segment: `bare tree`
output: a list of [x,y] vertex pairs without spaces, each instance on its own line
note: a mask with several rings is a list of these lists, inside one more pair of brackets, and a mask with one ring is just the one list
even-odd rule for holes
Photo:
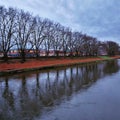
[[95,38],[91,37],[90,48],[90,55],[95,56],[99,55],[98,54],[98,50],[100,45],[100,41],[99,41]]
[[6,62],[8,59],[8,53],[11,48],[15,45],[14,38],[15,29],[16,25],[16,10],[12,8],[9,8],[8,10],[3,7],[0,7],[0,47],[4,57],[3,57]]
[[83,49],[84,53],[82,53],[86,56],[90,56],[91,52],[90,54],[90,41],[91,43],[90,39],[91,41],[91,36],[89,36],[85,34],[83,39],[84,39]]
[[[60,56],[59,51],[63,51],[64,52],[64,56],[66,56],[66,54],[69,50],[69,52],[72,57],[74,53],[78,56],[84,55],[87,56],[97,56],[99,50],[98,50],[100,43],[96,38],[83,34],[79,32],[74,32],[69,28],[65,27],[58,23],[53,22],[48,19],[42,19],[39,17],[34,17],[29,13],[22,10],[18,10],[11,8],[7,9],[1,6],[0,7],[0,51],[3,53],[4,57],[3,57],[6,62],[8,59],[8,53],[13,46],[13,48],[17,47],[20,56],[23,62],[24,62],[27,55],[29,55],[29,51],[33,48],[36,56],[37,57],[39,57],[40,53],[40,48],[45,49],[46,53],[46,56],[48,56],[51,48],[52,49],[53,49],[55,54],[53,55],[58,56]],[[115,55],[119,53],[119,45],[115,42],[111,41],[107,41],[104,45],[108,53],[108,55]]]
[[68,50],[68,46],[69,34],[69,30],[71,29],[63,27],[62,28],[61,34],[62,44],[62,49],[64,53],[64,56],[66,56]]
[[119,47],[118,43],[117,43],[113,41],[107,41],[106,43],[108,55],[113,56],[119,54]]
[[31,40],[32,38],[31,37],[34,29],[35,23],[34,19],[33,18],[29,13],[25,13],[25,12],[21,10],[22,11],[18,12],[17,17],[17,25],[16,32],[17,30],[16,37],[16,42],[17,48],[19,52],[20,56],[22,60],[23,63],[25,61],[26,53],[26,52],[30,52],[28,51],[33,48],[32,40]]
[[57,24],[54,24],[54,30],[53,39],[52,43],[55,54],[55,56],[59,56],[59,52],[62,48],[62,40],[61,36],[62,32],[62,27],[59,23],[55,23]]
[[52,48],[53,34],[54,31],[53,26],[53,22],[47,19],[45,19],[46,23],[45,28],[45,39],[43,43],[43,48],[44,48],[46,52],[46,56],[48,56],[51,48]]
[[73,54],[74,50],[75,43],[75,39],[73,39],[73,34],[71,30],[69,30],[68,35],[68,46],[70,54],[70,56],[71,56],[75,55]]
[[84,39],[84,35],[82,33],[78,32],[74,32],[73,34],[73,38],[75,42],[74,47],[74,51],[76,52],[76,56],[82,56],[83,54],[83,47]]
[[35,20],[36,22],[33,34],[33,42],[32,40],[33,44],[33,48],[35,49],[35,54],[37,58],[38,58],[40,54],[40,50],[41,46],[45,39],[47,37],[45,33],[46,31],[45,32],[46,28],[45,29],[47,21],[46,20],[42,20],[40,17],[36,17]]

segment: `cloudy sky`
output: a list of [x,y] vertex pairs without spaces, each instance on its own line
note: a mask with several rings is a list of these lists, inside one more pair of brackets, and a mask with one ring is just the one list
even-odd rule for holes
[[96,37],[100,40],[112,40],[120,43],[120,0],[0,0],[0,5],[4,5],[6,7],[13,7],[23,9],[30,12],[34,15],[39,15],[40,17],[47,18],[56,22],[58,22],[65,26],[72,28],[72,30],[77,31],[79,31],[85,33],[94,37]]

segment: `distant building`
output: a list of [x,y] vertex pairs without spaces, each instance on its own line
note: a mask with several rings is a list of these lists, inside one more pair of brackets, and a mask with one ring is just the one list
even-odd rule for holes
[[[46,50],[41,50],[37,51],[40,57],[41,56],[46,56],[48,54],[48,56],[55,56],[56,55],[56,51],[57,52],[59,56],[64,56],[64,52],[61,50],[55,51],[52,49],[48,51],[48,53],[47,52]],[[8,54],[9,57],[19,57],[20,55],[18,50],[17,49],[13,49],[9,51]],[[27,50],[27,48],[25,52],[26,52],[26,57],[35,57],[35,55],[36,51],[32,49],[31,50]]]

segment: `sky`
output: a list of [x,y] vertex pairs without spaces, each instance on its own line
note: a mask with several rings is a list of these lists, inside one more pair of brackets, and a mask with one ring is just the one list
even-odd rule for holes
[[99,40],[105,41],[110,40],[118,42],[120,45],[120,0],[0,0],[0,5],[7,7],[10,7],[22,9],[31,13],[35,16],[38,15],[43,18],[48,18],[53,21],[56,22],[58,22],[67,27],[70,27],[73,31],[77,31],[88,34],[89,35],[95,37]]

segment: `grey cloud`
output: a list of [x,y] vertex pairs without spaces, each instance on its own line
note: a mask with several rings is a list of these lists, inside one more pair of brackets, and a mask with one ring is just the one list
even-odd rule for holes
[[119,16],[120,10],[120,0],[24,0],[26,1],[18,0],[1,0],[0,3],[0,5],[11,6],[23,9],[31,12],[35,15],[37,15],[37,14],[41,17],[49,18],[50,19],[60,23],[66,26],[68,26],[74,30],[82,31],[96,37],[98,37],[98,39],[103,39],[107,40],[108,39],[112,39],[118,41],[119,41],[120,37],[120,33],[119,35],[120,29],[120,14]]

